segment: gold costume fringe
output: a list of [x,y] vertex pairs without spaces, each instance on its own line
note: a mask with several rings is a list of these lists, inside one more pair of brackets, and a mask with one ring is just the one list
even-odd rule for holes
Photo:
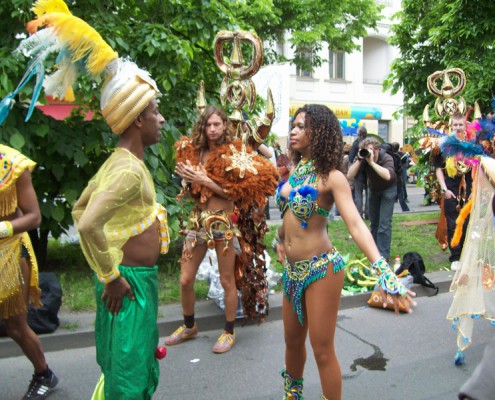
[[13,214],[17,207],[17,193],[16,186],[12,185],[1,192],[0,201],[0,215],[4,216]]
[[36,307],[41,306],[40,296],[41,292],[38,286],[38,268],[36,260],[29,236],[26,232],[9,238],[2,239],[0,242],[0,318],[7,319],[27,310],[27,305],[24,300],[22,288],[24,281],[22,276],[20,263],[21,257],[21,247],[24,246],[27,250],[29,255],[28,262],[31,268],[29,287],[29,303],[31,303]]

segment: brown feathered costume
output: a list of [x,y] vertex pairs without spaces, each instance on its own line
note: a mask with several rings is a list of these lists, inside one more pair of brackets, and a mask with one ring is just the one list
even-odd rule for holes
[[[268,307],[266,269],[263,239],[267,229],[264,213],[264,208],[268,197],[274,194],[278,180],[278,173],[274,165],[263,157],[258,155],[253,158],[257,174],[246,169],[244,177],[240,178],[238,169],[226,170],[232,164],[229,158],[232,154],[231,145],[235,147],[237,151],[241,151],[241,139],[236,139],[230,144],[222,144],[210,154],[208,161],[204,166],[209,177],[225,190],[229,198],[233,200],[238,212],[238,228],[242,235],[240,242],[242,253],[236,257],[235,275],[237,287],[242,293],[242,301],[244,314],[247,318],[263,320],[268,313]],[[177,162],[185,163],[188,159],[192,165],[200,165],[200,151],[193,146],[190,137],[180,137],[175,146],[176,153],[175,158]],[[188,190],[189,195],[201,203],[205,203],[213,194],[212,190],[197,184],[192,184]],[[253,150],[247,147],[247,153]]]

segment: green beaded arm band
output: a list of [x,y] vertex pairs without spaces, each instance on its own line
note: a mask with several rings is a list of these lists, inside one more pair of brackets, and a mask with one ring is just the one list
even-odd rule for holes
[[378,283],[382,288],[385,292],[393,295],[398,294],[404,298],[407,294],[407,288],[400,282],[395,274],[391,270],[388,263],[384,257],[382,257],[376,261],[372,263],[372,268],[379,276]]

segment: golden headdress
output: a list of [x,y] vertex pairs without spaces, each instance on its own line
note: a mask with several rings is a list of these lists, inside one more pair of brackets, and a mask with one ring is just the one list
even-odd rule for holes
[[[262,119],[254,117],[252,121],[245,119],[247,112],[252,112],[256,98],[255,86],[250,78],[259,70],[262,60],[262,50],[261,41],[254,33],[242,31],[235,32],[221,31],[216,36],[214,46],[217,66],[225,76],[220,87],[220,99],[224,107],[229,102],[232,109],[229,118],[232,124],[235,138],[233,142],[221,145],[207,162],[205,168],[209,176],[220,185],[234,202],[236,209],[238,229],[241,233],[239,240],[243,252],[236,257],[235,277],[237,286],[240,291],[244,314],[246,318],[263,320],[268,315],[268,298],[263,238],[267,230],[266,221],[263,211],[268,197],[274,194],[277,183],[278,173],[273,164],[261,156],[254,150],[266,139],[275,116],[273,100],[269,90],[265,115]],[[182,162],[190,161],[195,165],[200,162],[198,150],[193,147],[191,138],[185,136],[176,143],[176,160]],[[180,197],[187,192],[192,196],[200,194],[202,199],[212,195],[211,189],[192,184],[185,188]],[[197,101],[197,109],[202,113],[206,107],[204,84],[200,83]],[[251,46],[252,56],[248,65],[244,63],[241,48],[242,43]],[[223,56],[225,43],[232,43],[232,52],[228,58]]]
[[[119,58],[117,53],[106,43],[96,30],[81,19],[71,14],[63,0],[37,0],[31,9],[37,17],[26,25],[30,36],[20,42],[17,51],[32,59],[24,75],[16,89],[5,97],[0,104],[0,125],[4,121],[13,105],[15,97],[32,77],[36,75],[36,81],[26,119],[29,120],[43,86],[47,95],[69,101],[74,101],[73,86],[81,69],[94,78],[103,73],[105,77],[101,103],[102,114],[114,133],[121,134],[146,107],[151,99],[158,94],[157,86],[146,71],[138,68],[133,62]],[[52,53],[57,53],[57,71],[45,77],[44,60]]]

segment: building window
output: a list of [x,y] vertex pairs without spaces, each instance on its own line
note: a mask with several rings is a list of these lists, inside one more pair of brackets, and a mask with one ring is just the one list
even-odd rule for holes
[[310,68],[311,68],[313,56],[311,48],[305,48],[298,52],[298,57],[302,60],[303,64],[302,66],[297,66],[297,76],[302,77],[311,77],[314,75],[313,74]]
[[329,51],[329,79],[344,80],[345,78],[345,53],[341,52]]
[[386,142],[390,141],[389,140],[389,121],[381,120],[378,123],[378,135]]

